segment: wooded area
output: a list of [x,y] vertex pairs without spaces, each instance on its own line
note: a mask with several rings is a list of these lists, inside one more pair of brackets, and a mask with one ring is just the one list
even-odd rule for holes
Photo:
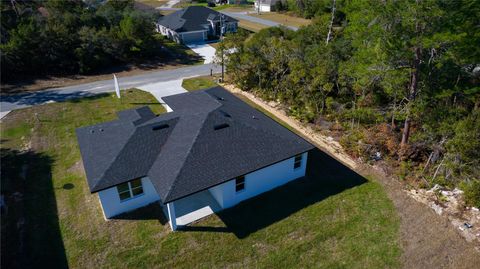
[[145,59],[159,54],[162,38],[155,33],[154,25],[156,14],[135,10],[133,0],[125,1],[58,1],[54,0],[44,1],[17,1],[1,1],[1,71],[2,80],[14,78],[18,76],[30,76],[50,74],[84,74],[117,64],[124,63]]
[[244,90],[254,91],[265,99],[278,101],[284,105],[290,114],[321,129],[327,124],[330,133],[341,132],[341,142],[350,153],[369,162],[381,156],[399,176],[411,183],[427,187],[436,184],[450,187],[461,186],[469,203],[480,207],[480,51],[477,47],[480,43],[480,2],[472,0],[454,1],[403,0],[393,1],[367,0],[363,1],[297,0],[288,4],[288,9],[306,17],[314,17],[314,23],[295,32],[284,28],[269,28],[251,36],[245,33],[228,36],[222,46],[226,49],[235,48],[235,53],[229,54],[226,61],[229,78]]

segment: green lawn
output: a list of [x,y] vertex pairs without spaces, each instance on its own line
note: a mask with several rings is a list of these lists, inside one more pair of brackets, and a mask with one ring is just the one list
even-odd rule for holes
[[210,88],[214,87],[219,85],[214,81],[216,77],[206,76],[200,76],[202,77],[197,77],[186,79],[184,79],[182,83],[182,87],[188,91],[192,91]]
[[163,42],[164,47],[169,53],[170,60],[174,63],[182,64],[195,65],[202,64],[204,63],[204,59],[189,48],[183,44],[179,44],[169,39],[165,38],[164,37]]
[[379,184],[366,180],[317,149],[310,154],[308,176],[214,216],[209,217],[183,231],[172,233],[158,206],[154,205],[110,221],[104,221],[97,196],[89,193],[81,165],[79,152],[74,131],[77,127],[114,119],[116,111],[147,104],[154,108],[157,114],[164,110],[150,94],[135,90],[124,93],[120,101],[111,94],[68,102],[49,104],[11,112],[1,123],[2,190],[9,206],[7,214],[2,214],[2,268],[30,267],[113,268],[222,268],[226,267],[245,268],[251,267],[270,268],[314,267],[319,268],[398,268],[400,252],[398,237],[399,219],[392,204]]

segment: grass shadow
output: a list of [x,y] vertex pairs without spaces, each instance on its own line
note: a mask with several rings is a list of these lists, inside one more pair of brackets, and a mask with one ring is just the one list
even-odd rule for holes
[[226,227],[206,227],[190,226],[182,227],[183,231],[233,232],[237,238],[242,239],[255,232],[284,219],[302,209],[349,189],[360,185],[367,182],[367,180],[349,168],[327,154],[317,149],[315,149],[309,152],[309,157],[307,167],[307,175],[303,178],[291,182],[285,185],[263,194],[243,202],[233,208],[227,209],[217,213],[218,217],[223,221]]
[[45,154],[32,151],[20,151],[2,148],[0,152],[2,177],[1,182],[1,194],[5,201],[6,207],[1,217],[1,268],[67,268],[68,266],[58,218],[57,208],[51,172],[53,161],[51,157]]

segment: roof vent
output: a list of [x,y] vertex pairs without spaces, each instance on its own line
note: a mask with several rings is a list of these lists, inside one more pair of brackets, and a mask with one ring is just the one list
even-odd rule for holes
[[229,127],[229,124],[225,123],[221,124],[219,124],[214,126],[214,130],[218,130],[223,129]]
[[162,125],[157,125],[152,127],[152,130],[155,131],[167,128],[170,126],[167,124],[160,124]]

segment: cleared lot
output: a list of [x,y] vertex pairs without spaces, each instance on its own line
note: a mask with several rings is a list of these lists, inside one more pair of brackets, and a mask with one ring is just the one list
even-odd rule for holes
[[158,205],[142,209],[107,222],[103,218],[97,197],[88,192],[74,131],[77,127],[114,119],[116,111],[143,105],[151,105],[158,114],[164,111],[152,95],[139,91],[127,91],[120,100],[111,94],[33,107],[13,112],[1,121],[2,192],[9,206],[8,214],[2,214],[2,268],[42,266],[79,268],[100,267],[122,268],[129,267],[189,268],[198,267],[248,267],[387,268],[398,267],[400,252],[398,241],[399,221],[392,204],[379,184],[366,180],[325,154],[315,150],[310,158],[308,177],[256,198],[230,210],[209,217],[183,231],[172,234]]
[[275,12],[271,12],[258,14],[254,13],[249,13],[249,16],[251,16],[259,18],[276,22],[286,26],[290,26],[300,28],[298,27],[305,26],[311,24],[311,20],[306,19],[292,16],[285,14]]

